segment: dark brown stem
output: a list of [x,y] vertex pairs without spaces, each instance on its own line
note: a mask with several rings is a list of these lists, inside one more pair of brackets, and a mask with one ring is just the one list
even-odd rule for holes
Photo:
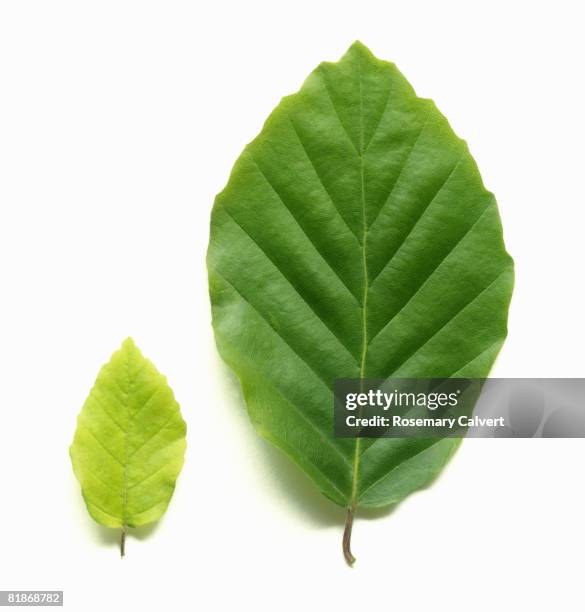
[[121,558],[124,558],[125,554],[126,531],[126,527],[124,526],[123,526],[121,534],[120,544],[120,548]]
[[349,507],[347,511],[345,526],[344,530],[342,543],[343,553],[347,564],[351,567],[355,561],[355,557],[353,555],[351,551],[351,539],[352,529],[354,517],[354,507]]

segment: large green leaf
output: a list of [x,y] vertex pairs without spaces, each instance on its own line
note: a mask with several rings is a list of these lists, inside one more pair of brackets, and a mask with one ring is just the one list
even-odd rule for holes
[[456,440],[334,439],[332,382],[337,378],[434,377],[486,377],[506,335],[507,312],[513,284],[513,262],[505,250],[495,198],[484,187],[472,156],[431,100],[419,98],[394,65],[377,59],[361,43],[355,43],[338,63],[322,63],[308,78],[299,92],[283,99],[268,119],[260,135],[247,146],[234,166],[227,187],[217,196],[212,215],[208,265],[214,329],[219,352],[240,379],[251,420],[259,433],[287,453],[331,500],[349,509],[343,548],[350,563],[349,537],[355,508],[391,505],[433,480],[459,444]]
[[157,521],[165,512],[173,493],[176,479],[184,462],[186,426],[172,392],[165,379],[149,360],[145,359],[132,340],[127,339],[100,372],[78,418],[78,425],[70,451],[74,472],[81,485],[83,496],[90,514],[100,525],[122,529],[121,552],[123,557],[126,529]]

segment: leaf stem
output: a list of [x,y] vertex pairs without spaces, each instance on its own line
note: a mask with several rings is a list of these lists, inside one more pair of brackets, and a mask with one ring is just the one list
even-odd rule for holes
[[125,558],[125,553],[126,533],[126,527],[125,524],[122,528],[120,542],[120,550],[121,558]]
[[352,506],[347,509],[346,519],[342,543],[342,546],[344,557],[348,565],[351,567],[356,560],[351,551],[351,538],[354,515],[355,510],[353,506]]

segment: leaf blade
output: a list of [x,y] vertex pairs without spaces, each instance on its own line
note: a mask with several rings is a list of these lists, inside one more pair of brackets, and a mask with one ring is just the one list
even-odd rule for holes
[[[495,197],[485,188],[470,152],[431,101],[419,98],[394,65],[376,59],[362,43],[355,43],[338,63],[322,63],[306,80],[299,92],[283,99],[267,120],[259,136],[248,145],[234,166],[227,187],[217,196],[212,215],[208,265],[214,329],[219,353],[242,381],[248,412],[258,432],[285,451],[316,483],[323,493],[340,505],[376,507],[395,503],[428,483],[439,473],[458,446],[458,441],[345,440],[332,437],[332,383],[335,378],[435,377],[486,376],[506,335],[507,311],[513,284],[513,262],[505,250]],[[290,415],[301,412],[305,422]]]
[[78,424],[70,451],[73,469],[80,484],[88,511],[95,521],[105,526],[115,528],[137,527],[158,520],[164,513],[172,496],[177,478],[184,462],[186,426],[172,392],[165,379],[148,359],[144,358],[130,337],[100,371],[93,387],[78,417]]

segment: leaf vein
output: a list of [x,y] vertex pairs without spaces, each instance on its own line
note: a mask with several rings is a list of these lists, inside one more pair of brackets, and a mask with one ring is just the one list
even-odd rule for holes
[[128,462],[141,450],[164,430],[175,416],[180,415],[180,413],[178,410],[174,410],[168,419],[161,425],[157,431],[153,434],[136,449],[128,456]]
[[105,481],[95,472],[89,467],[89,465],[78,456],[76,456],[76,461],[78,461],[90,475],[98,481],[105,487],[119,496],[119,491],[110,484]]
[[157,506],[163,503],[168,503],[168,500],[166,496],[157,501],[146,508],[138,511],[133,512],[132,516],[135,516],[143,514],[151,510]]
[[511,268],[507,266],[499,272],[493,280],[476,294],[473,298],[460,308],[443,324],[434,332],[417,348],[406,357],[394,370],[389,376],[389,378],[401,367],[411,359],[416,354],[421,350],[449,324],[464,311],[468,308],[497,282],[502,276],[506,272]]
[[277,271],[290,285],[310,310],[318,321],[322,323],[325,327],[339,343],[344,350],[348,353],[353,361],[357,363],[355,356],[354,356],[338,334],[322,319],[307,300],[302,295],[295,285],[293,283],[276,264],[270,257],[254,237],[248,233],[245,229],[229,211],[224,208],[225,212],[240,229],[245,233]]
[[140,482],[135,483],[129,487],[128,486],[128,491],[132,490],[137,487],[141,485],[148,480],[153,477],[173,463],[177,461],[177,457],[167,462],[144,478],[139,481]]
[[485,353],[492,349],[492,347],[502,342],[501,337],[490,344],[485,348],[468,360],[463,364],[456,369],[453,373],[449,375],[449,378],[455,377],[460,371],[472,362],[480,357]]
[[122,517],[114,515],[108,512],[99,505],[93,501],[90,500],[86,498],[86,503],[91,504],[89,505],[93,506],[103,513],[112,518],[118,521],[122,521]]
[[366,153],[370,145],[376,136],[388,109],[391,96],[391,86],[389,86],[388,91],[384,105],[375,127],[367,143],[365,144],[363,153]]
[[137,415],[141,413],[141,412],[151,401],[158,393],[164,390],[164,388],[162,387],[157,387],[150,395],[146,401],[140,407],[131,417],[132,422],[136,419]]
[[251,302],[249,298],[244,295],[241,290],[237,288],[235,284],[216,268],[216,273],[237,293],[241,296],[241,297],[260,317],[273,331],[276,335],[313,373],[318,380],[322,382],[325,387],[329,390],[331,390],[331,384],[325,380],[309,362],[299,354],[289,342],[272,324],[262,312]]
[[123,469],[125,467],[123,462],[118,459],[95,435],[82,421],[79,421],[79,426],[81,427],[90,434],[91,438],[95,440],[101,448],[107,452]]
[[419,215],[410,229],[405,235],[396,248],[388,260],[380,270],[376,274],[371,281],[372,285],[376,280],[388,267],[392,262],[399,251],[413,233],[429,208],[436,199],[447,184],[461,162],[463,158],[463,153],[462,153],[455,164],[427,204],[423,208]]
[[[439,438],[434,440],[427,446],[423,449],[415,453],[406,459],[402,461],[396,465],[390,470],[384,474],[379,478],[369,485],[364,490],[360,492],[360,499],[368,491],[375,486],[380,482],[388,477],[396,470],[407,462],[412,460],[421,454],[425,452],[437,443],[444,440],[444,438]],[[376,442],[377,442],[386,438],[377,438],[364,452],[362,455],[362,458],[369,452]]]
[[290,115],[288,115],[289,122],[290,122],[297,139],[318,180],[331,202],[335,210],[351,234],[355,237],[360,245],[361,241],[358,235],[350,226],[341,212],[335,200],[329,191],[314,161],[310,155],[307,147],[301,136],[299,131],[295,123]]
[[383,210],[387,205],[391,198],[398,183],[401,178],[411,156],[415,150],[418,143],[428,123],[430,115],[430,111],[425,115],[425,120],[415,139],[414,140],[401,164],[401,168],[388,193],[383,203],[370,224],[370,231],[378,219]]
[[[269,380],[268,383],[272,385],[276,392],[286,401],[288,405],[292,407],[297,413],[317,434],[343,461],[347,466],[351,468],[351,464],[347,458],[324,432],[313,422],[303,412],[291,399],[284,395],[283,391],[279,388],[275,387],[273,382]],[[233,287],[233,290],[239,293],[237,289],[222,275],[218,272],[219,275],[228,283]],[[273,435],[270,431],[268,435]],[[286,438],[286,429],[284,434]],[[265,374],[263,378],[267,378]],[[318,470],[317,466],[313,463]]]
[[119,424],[117,420],[113,418],[109,412],[106,409],[102,401],[98,397],[96,393],[92,393],[90,397],[94,401],[95,401],[98,406],[109,419],[112,422],[118,427],[122,433],[126,434],[126,430]]
[[344,121],[343,121],[335,103],[326,78],[321,68],[320,67],[316,73],[319,77],[324,86],[324,89],[330,101],[331,105],[338,120],[341,126],[353,148],[358,155],[360,155],[359,151],[351,136],[349,131],[345,125]]
[[472,231],[483,217],[486,212],[490,207],[488,204],[483,210],[476,220],[470,225],[464,233],[454,244],[450,249],[440,260],[419,286],[416,290],[390,318],[380,329],[370,341],[370,344],[381,334],[412,301],[428,283],[442,265],[458,248],[462,244],[464,240]]
[[348,292],[359,305],[359,300],[337,271],[329,262],[314,242],[300,222],[293,213],[291,208],[286,203],[284,199],[277,190],[273,183],[269,179],[266,173],[261,167],[250,151],[248,151],[248,154],[260,174],[273,191],[284,207],[289,213],[307,240],[313,247],[322,260],[338,279]]

